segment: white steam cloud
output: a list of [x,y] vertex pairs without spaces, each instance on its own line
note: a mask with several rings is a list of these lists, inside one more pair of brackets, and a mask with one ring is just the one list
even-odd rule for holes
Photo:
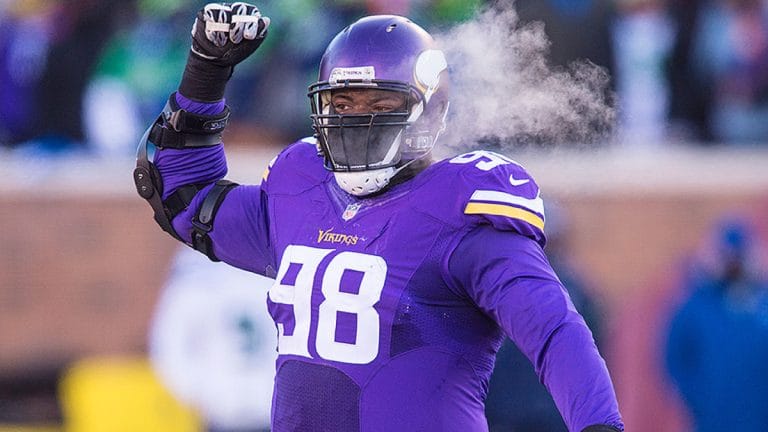
[[541,145],[594,143],[605,140],[612,128],[616,116],[609,99],[609,78],[605,70],[587,61],[575,63],[566,68],[554,68],[547,61],[549,43],[542,23],[521,24],[513,7],[509,5],[502,9],[489,8],[479,12],[473,20],[461,24],[444,33],[435,35],[447,57],[451,76],[451,113],[447,132],[441,143],[449,147],[462,149],[479,147],[488,142],[500,145],[524,144]]

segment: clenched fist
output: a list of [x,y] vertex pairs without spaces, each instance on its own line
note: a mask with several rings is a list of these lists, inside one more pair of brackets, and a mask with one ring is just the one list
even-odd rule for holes
[[266,36],[270,21],[269,17],[262,16],[257,6],[242,2],[230,3],[209,3],[198,12],[191,31],[192,44],[182,79],[178,91],[184,96],[195,100],[207,102],[222,100],[226,84],[233,72],[234,67],[252,54],[261,44]]
[[197,17],[192,28],[192,52],[204,59],[222,66],[234,66],[242,61],[257,49],[265,38],[270,21],[268,17],[263,17],[257,7],[247,3],[238,2],[230,4],[222,3],[210,3],[198,12]]

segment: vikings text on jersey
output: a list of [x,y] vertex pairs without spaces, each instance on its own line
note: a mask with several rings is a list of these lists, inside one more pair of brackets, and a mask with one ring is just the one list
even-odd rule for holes
[[[273,413],[273,430],[392,431],[474,431],[488,429],[482,408],[495,356],[505,334],[514,340],[529,357],[552,394],[571,430],[579,430],[591,424],[620,422],[609,377],[588,330],[544,256],[544,206],[536,181],[517,163],[501,155],[480,150],[435,163],[416,177],[371,197],[353,197],[340,189],[318,155],[313,139],[292,144],[271,163],[261,185],[237,186],[224,199],[210,234],[216,256],[237,267],[276,278],[268,296],[268,307],[277,327],[278,356]],[[204,149],[159,151],[156,162],[170,194],[180,184],[217,181],[227,171],[222,146]],[[205,195],[205,188],[173,222],[178,233],[191,232],[191,217]]]

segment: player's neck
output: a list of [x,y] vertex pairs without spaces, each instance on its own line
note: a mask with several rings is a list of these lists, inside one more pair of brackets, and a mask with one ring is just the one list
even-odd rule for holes
[[411,163],[396,174],[389,183],[388,188],[405,182],[413,178],[433,163],[431,155],[415,161]]

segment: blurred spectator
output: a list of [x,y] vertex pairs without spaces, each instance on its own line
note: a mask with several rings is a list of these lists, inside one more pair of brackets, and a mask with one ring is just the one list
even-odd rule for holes
[[[615,16],[614,0],[501,0],[493,4],[496,9],[516,8],[520,26],[543,22],[543,28],[549,42],[547,59],[555,73],[566,71],[576,76],[584,74],[581,81],[599,85],[589,91],[602,92],[599,104],[610,108],[615,104],[614,91],[615,62],[611,28]],[[547,147],[555,145],[590,144],[603,144],[612,136],[615,125],[611,108],[605,112],[591,116],[575,127],[551,127],[558,132],[554,134],[547,133],[523,134],[513,139],[511,144],[534,144],[538,147]],[[591,108],[573,106],[574,110],[587,111]],[[598,68],[601,76],[598,83]]]
[[678,0],[672,3],[678,30],[676,46],[670,65],[670,80],[672,87],[672,103],[670,116],[677,128],[693,138],[729,144],[764,143],[768,140],[768,4],[761,0]]
[[674,315],[670,325],[666,347],[666,364],[668,372],[687,406],[697,432],[734,431],[755,432],[768,430],[768,323],[768,286],[755,265],[758,248],[751,226],[745,220],[729,219],[719,224],[714,233],[714,242],[707,254],[690,269],[685,285],[688,297]]
[[710,110],[712,103],[712,83],[699,71],[693,55],[693,48],[699,25],[702,10],[709,0],[669,0],[669,11],[675,27],[675,34],[672,51],[667,65],[666,74],[669,85],[669,111],[668,115],[672,135],[684,140],[691,140],[705,142],[711,142],[713,138],[710,126]]
[[540,21],[544,23],[546,32],[551,43],[550,58],[554,65],[567,66],[575,61],[587,60],[606,69],[611,77],[615,74],[614,50],[612,45],[611,26],[615,17],[614,1],[610,0],[516,0],[514,4],[517,10],[521,23]]
[[[486,414],[491,432],[568,432],[565,424],[551,397],[539,380],[530,361],[508,338],[497,355],[496,364],[489,386],[489,392],[486,402]],[[546,231],[547,237],[546,251],[553,268],[567,289],[572,301],[587,323],[599,348],[602,319],[599,305],[587,288],[581,276],[571,264],[568,242],[568,216],[563,208],[553,202],[548,202]]]
[[266,310],[266,295],[272,280],[219,263],[210,262],[207,257],[185,246],[176,256],[171,275],[157,305],[150,333],[150,359],[161,380],[178,399],[197,409],[208,425],[209,432],[259,432],[269,429],[272,390],[276,357],[276,329]]
[[198,8],[197,2],[192,0],[137,0],[137,15],[130,26],[126,26],[105,42],[105,48],[99,57],[92,77],[86,90],[84,118],[89,145],[99,154],[132,154],[147,124],[159,114],[168,99],[157,95],[167,95],[176,89],[180,78],[178,71],[185,63],[189,47],[190,18]]
[[[9,139],[10,144],[22,144],[33,152],[45,154],[80,148],[84,145],[85,137],[82,117],[84,92],[104,44],[125,19],[125,15],[132,9],[133,1],[72,0],[68,1],[40,0],[31,3],[44,5],[18,21],[13,34],[14,44],[6,59],[13,74],[19,74],[36,83],[33,91],[27,85],[17,88],[17,99],[31,101],[21,110],[26,128],[21,130],[21,134]],[[14,55],[33,58],[33,63],[20,63]],[[24,2],[16,2],[21,10],[25,10]],[[35,69],[35,72],[23,73],[24,68]],[[36,31],[40,34],[29,35]]]
[[[38,154],[46,154],[69,149],[86,149],[108,155],[127,155],[133,152],[146,124],[160,112],[166,100],[157,96],[171,93],[179,83],[178,71],[184,64],[189,46],[189,19],[207,0],[71,0],[13,0],[0,6],[0,121],[0,145],[23,146]],[[267,38],[258,55],[239,65],[225,96],[233,111],[230,144],[239,144],[240,131],[252,131],[266,144],[273,142],[287,143],[314,133],[306,120],[310,113],[306,92],[308,85],[316,80],[318,62],[336,29],[368,13],[390,13],[408,16],[427,27],[445,26],[471,17],[483,0],[330,0],[287,0],[256,3],[271,19],[274,32],[285,36],[278,38]]]
[[283,145],[313,134],[309,121],[310,107],[306,94],[308,86],[317,79],[317,66],[325,48],[336,30],[364,14],[364,3],[339,0],[322,2],[313,0],[292,0],[256,4],[271,20],[270,33],[282,35],[278,38],[267,38],[257,54],[239,66],[239,71],[227,87],[226,98],[236,114],[235,120],[254,123],[261,128],[268,126],[273,129],[255,135],[259,137],[273,135]]
[[55,9],[55,4],[51,1],[12,1],[7,4],[3,3],[0,12],[0,96],[0,145],[16,145],[33,137],[36,131],[37,99],[42,76],[45,69],[52,37],[52,28]]
[[618,4],[620,12],[613,26],[613,35],[616,63],[616,83],[620,123],[620,142],[634,146],[651,146],[663,144],[666,139],[666,130],[669,96],[668,82],[664,73],[664,66],[671,52],[675,30],[664,0],[620,0]]

